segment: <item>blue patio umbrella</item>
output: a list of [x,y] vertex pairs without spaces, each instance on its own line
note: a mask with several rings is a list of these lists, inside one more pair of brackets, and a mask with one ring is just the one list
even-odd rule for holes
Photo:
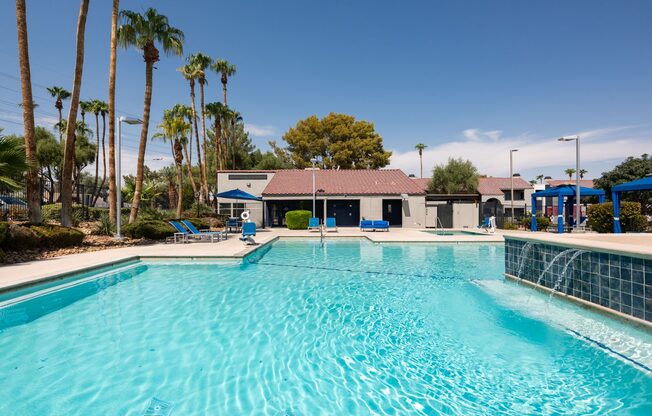
[[621,233],[622,231],[620,220],[620,196],[621,192],[634,191],[652,190],[652,176],[648,176],[643,178],[612,187],[612,194],[613,208],[614,222],[613,229],[614,233]]
[[231,190],[223,192],[217,194],[217,197],[226,199],[247,200],[262,201],[262,198],[256,196],[236,188],[236,189]]
[[[531,231],[537,231],[536,210],[536,199],[539,197],[558,197],[558,217],[557,221],[558,233],[563,233],[563,203],[564,197],[575,198],[576,188],[574,185],[559,185],[561,186],[554,187],[539,191],[533,193],[531,198],[532,208]],[[605,191],[597,189],[581,187],[580,192],[581,197],[590,196],[598,196],[599,202],[604,202],[605,196]],[[576,221],[580,221],[582,219],[576,219]]]

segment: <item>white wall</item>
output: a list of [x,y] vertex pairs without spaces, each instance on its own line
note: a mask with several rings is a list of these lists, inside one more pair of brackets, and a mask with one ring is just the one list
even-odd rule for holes
[[478,225],[479,219],[479,208],[478,204],[474,203],[453,203],[453,228],[474,228]]
[[[239,189],[256,196],[260,197],[264,189],[273,177],[274,172],[254,171],[226,171],[218,173],[218,193],[224,192],[235,189]],[[252,201],[238,201],[231,199],[224,199],[218,198],[218,203],[246,203],[246,208],[250,213],[250,220],[254,222],[259,226],[262,226],[263,220],[263,206],[262,202]],[[248,178],[242,175],[265,175],[266,179],[256,179]]]

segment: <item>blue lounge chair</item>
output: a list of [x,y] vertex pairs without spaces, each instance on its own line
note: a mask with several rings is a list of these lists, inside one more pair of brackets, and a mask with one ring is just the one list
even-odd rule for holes
[[226,233],[222,232],[213,232],[206,230],[199,231],[190,221],[186,220],[182,220],[183,225],[188,229],[190,233],[189,235],[195,238],[204,239],[210,239],[212,243],[217,240],[219,242],[222,238],[226,238]]
[[361,220],[360,223],[360,229],[361,231],[368,230],[374,230],[373,221],[369,220]]
[[242,237],[256,236],[256,224],[253,222],[248,222],[243,224],[242,229]]
[[308,230],[311,231],[315,230],[319,230],[320,226],[319,222],[319,218],[311,217],[313,218],[309,218]]
[[482,224],[478,227],[484,230],[488,233],[493,233],[495,230],[495,218],[493,217],[485,217]]
[[174,243],[182,242],[183,243],[187,241],[189,234],[187,231],[179,222],[175,221],[169,221],[169,224],[173,226],[173,229],[174,227],[176,231],[174,234]]
[[373,222],[372,220],[374,231],[382,230],[387,231],[389,231],[389,222],[384,220],[374,220]]
[[336,219],[333,217],[327,217],[326,219],[325,230],[328,232],[337,232],[337,230]]

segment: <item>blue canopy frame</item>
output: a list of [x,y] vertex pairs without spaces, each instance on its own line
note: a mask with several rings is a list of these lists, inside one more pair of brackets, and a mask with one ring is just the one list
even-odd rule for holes
[[612,192],[613,210],[614,220],[613,229],[614,233],[622,233],[622,230],[619,215],[620,217],[620,196],[621,192],[634,191],[652,190],[652,176],[648,176],[643,178],[612,187]]
[[[563,213],[564,197],[569,197],[569,201],[571,201],[575,198],[576,188],[574,185],[562,185],[550,188],[533,193],[531,197],[532,210],[531,231],[537,231],[536,210],[536,199],[539,197],[557,197],[558,210],[557,223],[557,230],[559,234],[563,233],[563,228],[564,220]],[[580,190],[580,197],[591,196],[597,196],[601,204],[605,199],[605,193],[603,190],[581,187]]]

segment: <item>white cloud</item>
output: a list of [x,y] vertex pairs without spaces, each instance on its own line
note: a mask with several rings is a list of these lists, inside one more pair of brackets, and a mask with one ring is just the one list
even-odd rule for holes
[[[428,176],[433,166],[437,164],[445,163],[449,157],[469,159],[477,166],[481,173],[496,176],[509,176],[509,149],[520,149],[515,156],[515,172],[524,172],[549,169],[554,175],[561,176],[554,167],[562,166],[569,167],[575,165],[575,149],[572,143],[559,143],[556,137],[543,138],[525,134],[515,137],[503,137],[500,130],[482,131],[475,129],[467,129],[462,132],[461,139],[429,146],[423,153],[424,176]],[[629,156],[652,152],[651,140],[652,132],[648,126],[625,126],[619,127],[597,129],[578,133],[581,138],[581,165],[598,165],[622,160]],[[390,167],[402,169],[407,173],[419,174],[419,159],[417,150],[404,152],[394,151],[391,160]],[[597,177],[600,173],[593,168],[592,175]]]
[[244,127],[247,132],[253,136],[271,136],[275,134],[275,127],[267,125],[261,126],[253,124],[245,123]]

